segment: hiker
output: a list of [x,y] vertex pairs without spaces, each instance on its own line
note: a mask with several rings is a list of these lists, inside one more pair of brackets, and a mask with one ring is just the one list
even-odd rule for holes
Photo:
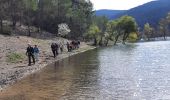
[[54,58],[56,57],[55,46],[55,44],[53,42],[51,45],[51,48]]
[[78,39],[77,43],[78,41],[78,48],[80,48],[80,45],[81,43]]
[[35,45],[34,50],[34,56],[36,61],[39,61],[38,56],[39,58],[39,47],[38,49],[37,45]]
[[32,47],[31,46],[29,43],[27,49],[26,54],[28,57],[29,62],[27,63],[29,63],[28,66],[31,66],[31,57],[33,61],[33,64],[35,64],[34,52],[34,48]]
[[55,51],[56,57],[59,53],[58,52],[59,46],[56,42],[55,45]]
[[60,43],[60,51],[62,54],[64,46],[62,45],[64,44]]
[[67,43],[67,49],[69,53],[70,51],[70,45],[68,41]]

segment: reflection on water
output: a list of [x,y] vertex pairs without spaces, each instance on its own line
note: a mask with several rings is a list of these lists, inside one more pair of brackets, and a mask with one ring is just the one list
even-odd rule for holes
[[10,87],[5,91],[0,94],[0,100],[163,100],[169,100],[170,98],[170,42],[149,42],[151,43],[146,43],[130,44],[126,46],[121,45],[113,47],[102,48],[94,50],[78,55],[68,58],[62,61],[57,62],[48,66],[38,73],[30,75],[30,76],[18,82],[14,85]]

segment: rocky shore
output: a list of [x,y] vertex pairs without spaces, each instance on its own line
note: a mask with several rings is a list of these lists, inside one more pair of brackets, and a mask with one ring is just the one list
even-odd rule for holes
[[[66,47],[64,48],[64,52],[57,57],[58,58],[54,58],[53,59],[51,50],[50,45],[52,42],[59,43],[63,43],[64,46],[69,40],[65,40],[67,39],[57,37],[57,38],[44,39],[40,39],[23,36],[6,36],[0,35],[0,89],[1,91],[5,89],[7,86],[11,85],[17,81],[27,76],[40,70],[49,64],[54,62],[76,54],[87,51],[87,50],[94,49],[95,47],[87,45],[86,43],[81,43],[80,48],[71,52],[67,52]],[[40,50],[40,54],[39,61],[35,63],[37,64],[31,66],[27,66],[28,63],[27,58],[25,55],[26,49],[28,43],[30,43],[33,45],[37,44]],[[20,60],[18,62],[17,60],[15,61],[14,62],[9,60],[10,53],[11,54],[15,54],[13,53],[19,54],[22,56]]]

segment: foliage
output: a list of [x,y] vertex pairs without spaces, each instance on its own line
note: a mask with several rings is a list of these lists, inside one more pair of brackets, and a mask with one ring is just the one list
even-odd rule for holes
[[144,34],[148,39],[148,41],[151,37],[153,33],[153,28],[149,25],[151,24],[147,23],[144,25]]
[[58,28],[58,34],[63,37],[67,36],[70,31],[71,31],[68,25],[64,23],[60,24],[58,26],[59,30]]
[[[137,24],[134,18],[130,16],[122,16],[121,18],[114,20],[109,21],[104,17],[94,17],[96,18],[93,25],[90,28],[88,32],[88,35],[86,35],[90,38],[95,37],[95,38],[99,38],[99,46],[102,42],[103,44],[103,38],[105,42],[105,45],[108,45],[108,42],[111,41],[115,40],[115,45],[116,43],[118,39],[118,38],[123,36],[123,44],[126,41],[129,36],[130,33],[137,33]],[[137,36],[135,34],[131,34],[130,36],[130,40],[132,38],[133,40],[137,40]]]
[[97,38],[97,36],[98,36],[100,31],[97,25],[93,24],[94,25],[91,25],[87,34],[88,37],[91,38]]
[[94,39],[94,45],[97,45],[97,39],[99,35],[100,31],[101,32],[98,26],[94,24],[92,24],[89,29],[87,33],[86,32],[86,37],[91,38],[89,39]]
[[125,42],[127,39],[130,33],[135,32],[137,32],[137,24],[134,18],[130,16],[123,16],[118,19],[117,20],[117,26],[116,24],[117,32],[117,36],[115,38],[115,43],[114,43],[115,45],[117,41],[120,36],[123,35],[123,44],[125,44]]
[[129,34],[128,41],[131,42],[136,42],[138,39],[138,34],[134,32],[133,32]]

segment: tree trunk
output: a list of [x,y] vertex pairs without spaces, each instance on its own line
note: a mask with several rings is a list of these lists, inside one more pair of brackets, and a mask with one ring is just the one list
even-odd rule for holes
[[100,46],[104,45],[103,44],[103,42],[102,44],[103,40],[102,35],[99,43]]
[[164,31],[163,35],[164,33],[164,40],[166,40],[166,32]]
[[105,46],[108,46],[109,39],[107,39],[106,42]]
[[115,46],[120,35],[117,35],[115,38],[115,40],[114,44]]
[[97,44],[97,40],[98,39],[94,38],[94,46],[98,45]]
[[124,45],[129,35],[128,33],[125,33],[123,37],[123,43]]
[[16,27],[16,21],[17,20],[13,19],[13,24],[12,25],[14,31]]
[[28,25],[28,36],[31,36],[30,27],[30,25]]

